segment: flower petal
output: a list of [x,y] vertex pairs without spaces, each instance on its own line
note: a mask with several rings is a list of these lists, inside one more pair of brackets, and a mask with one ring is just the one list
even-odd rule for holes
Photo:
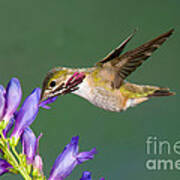
[[3,86],[1,84],[0,86],[0,120],[2,120],[4,114],[5,106],[5,90]]
[[8,122],[14,113],[17,109],[19,105],[21,100],[22,94],[21,86],[19,80],[16,78],[12,78],[9,82],[6,89],[6,96],[5,94],[6,100],[6,106],[4,119],[7,123]]
[[25,129],[24,130],[24,131],[22,135],[21,134],[21,139],[23,150],[23,154],[27,155],[26,156],[27,162],[27,164],[33,164],[34,158],[36,154],[37,146],[37,142],[36,137],[31,129],[29,127]]
[[39,106],[45,108],[46,109],[50,109],[50,107],[46,105],[49,104],[50,104],[54,102],[57,98],[57,95],[56,97],[52,97],[47,99],[47,100],[40,102]]
[[[81,178],[79,179],[82,180],[91,180],[91,172],[87,171],[84,171]],[[100,177],[100,180],[104,180],[106,179],[102,177],[101,179]]]
[[81,178],[79,179],[82,180],[91,180],[91,173],[87,171],[84,171]]
[[8,162],[3,159],[0,159],[0,176],[7,172],[9,172],[9,169],[13,167],[8,163]]
[[38,155],[36,155],[33,163],[33,169],[36,169],[40,175],[43,175],[43,162],[41,157],[38,153]]
[[95,154],[97,153],[96,148],[93,148],[91,151],[87,152],[82,152],[77,155],[77,159],[79,163],[81,163],[90,159],[93,159]]
[[78,143],[79,137],[77,136],[72,138],[70,144],[69,144],[65,147],[63,151],[58,157],[56,160],[50,173],[50,177],[49,180],[59,179],[63,179],[69,175],[78,163],[76,160],[76,155],[78,151]]
[[32,93],[27,97],[19,111],[16,116],[15,121],[15,127],[11,135],[11,137],[14,137],[16,142],[16,144],[18,140],[25,128],[31,125],[32,121],[33,122],[37,115],[39,107],[40,91],[42,91],[38,88],[35,88]]

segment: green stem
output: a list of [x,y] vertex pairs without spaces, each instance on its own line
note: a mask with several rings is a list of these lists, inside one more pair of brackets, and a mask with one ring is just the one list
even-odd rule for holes
[[13,153],[18,160],[20,165],[22,164],[21,158],[19,156],[15,148],[15,146],[12,146],[11,148]]
[[[15,151],[15,147],[12,147],[12,152],[13,150],[14,155],[12,153],[9,148],[7,143],[7,139],[5,138],[3,133],[1,131],[1,138],[4,143],[4,152],[10,162],[11,165],[23,176],[25,180],[32,180],[32,179],[27,173],[24,167],[20,165],[22,165],[22,164],[20,160],[20,158],[16,150]],[[19,164],[17,160],[17,158],[19,160]],[[14,157],[15,154],[16,157]]]
[[12,151],[18,160],[20,165],[19,166],[19,171],[22,171],[20,172],[23,177],[27,180],[31,180],[31,178],[28,174],[26,170],[23,166],[23,165],[22,161],[17,152],[14,146],[11,147]]

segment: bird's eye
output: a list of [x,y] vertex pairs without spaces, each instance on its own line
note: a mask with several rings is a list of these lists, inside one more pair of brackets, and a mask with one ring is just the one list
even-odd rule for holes
[[56,81],[51,81],[50,86],[51,88],[52,86],[52,88],[56,86]]

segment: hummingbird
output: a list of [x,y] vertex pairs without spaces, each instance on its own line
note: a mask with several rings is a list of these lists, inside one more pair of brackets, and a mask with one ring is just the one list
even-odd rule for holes
[[157,49],[166,41],[168,37],[172,35],[174,29],[172,29],[167,32],[162,34],[154,39],[145,43],[138,47],[132,50],[122,53],[124,49],[128,43],[132,38],[134,36],[135,32],[129,36],[116,48],[112,51],[105,57],[94,65],[93,67],[87,68],[76,68],[56,67],[49,71],[46,76],[43,82],[41,97],[41,101],[48,100],[46,99],[50,98],[71,93],[75,94],[87,100],[91,103],[98,107],[108,111],[119,112],[123,111],[130,107],[133,107],[153,97],[170,96],[176,94],[168,89],[170,88],[165,88],[156,86],[146,85],[140,85],[133,83],[127,81],[126,78],[133,72],[146,60],[151,56],[153,52]]

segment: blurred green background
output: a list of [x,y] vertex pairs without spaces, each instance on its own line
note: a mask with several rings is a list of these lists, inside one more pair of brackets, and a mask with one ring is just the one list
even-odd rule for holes
[[[92,105],[85,100],[74,95],[68,95],[60,98],[55,103],[51,105],[51,110],[41,110],[32,126],[37,135],[42,131],[44,135],[40,143],[40,153],[43,157],[45,174],[48,175],[53,164],[57,156],[70,140],[72,136],[80,135],[80,150],[87,150],[95,146],[99,152],[95,159],[77,167],[67,180],[77,180],[81,175],[81,171],[88,170],[93,173],[93,179],[99,179],[102,175],[108,180],[153,180],[175,180],[179,178],[180,173],[178,170],[168,171],[148,171],[145,167],[145,161],[149,158],[145,152],[145,142],[148,136],[157,136],[161,141],[165,139],[172,143],[180,139],[180,98],[179,93],[180,83],[179,79],[180,75],[180,58],[179,54],[180,50],[180,20],[180,0],[153,0],[149,1],[139,0],[113,0],[109,1],[105,0],[51,0],[40,0],[36,1],[28,0],[0,0],[0,83],[4,85],[9,81],[11,77],[18,77],[22,83],[23,93],[23,100],[35,87],[40,86],[47,71],[56,66],[79,67],[86,67],[91,66],[106,55],[110,50],[114,48],[132,32],[137,27],[138,31],[126,50],[131,49],[157,36],[173,27],[175,28],[175,33],[147,62],[128,78],[129,81],[135,82],[141,84],[151,84],[169,87],[178,94],[173,97],[157,98],[140,105],[125,112],[117,113],[107,112]],[[0,178],[4,180],[17,179],[21,179],[21,176],[6,175]],[[164,157],[168,159],[180,159],[180,156],[174,154]]]

